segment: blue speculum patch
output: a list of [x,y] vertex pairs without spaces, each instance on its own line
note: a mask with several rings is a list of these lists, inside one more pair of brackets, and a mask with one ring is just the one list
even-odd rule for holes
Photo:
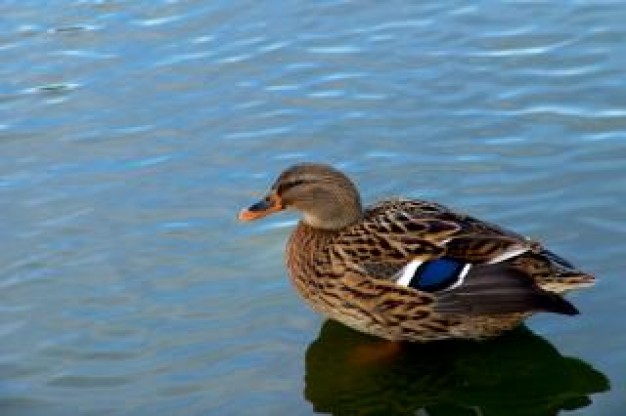
[[424,291],[435,291],[442,290],[451,286],[457,281],[466,263],[453,259],[444,257],[436,260],[425,262],[419,266],[409,284],[410,287]]

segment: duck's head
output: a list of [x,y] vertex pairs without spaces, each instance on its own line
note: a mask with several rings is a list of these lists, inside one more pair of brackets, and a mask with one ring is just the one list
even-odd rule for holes
[[292,166],[282,172],[271,187],[269,192],[262,200],[243,210],[239,214],[239,219],[243,221],[255,220],[288,208],[293,208],[301,212],[303,220],[309,226],[320,229],[335,230],[343,228],[359,221],[363,213],[359,193],[352,181],[344,174],[331,166],[323,164],[305,163]]

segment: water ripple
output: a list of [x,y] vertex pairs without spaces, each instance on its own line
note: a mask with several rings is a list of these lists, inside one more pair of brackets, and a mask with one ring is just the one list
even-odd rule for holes
[[313,54],[319,54],[326,55],[324,54],[333,55],[353,54],[363,52],[362,48],[357,47],[352,45],[330,45],[328,46],[320,46],[310,47],[306,50]]

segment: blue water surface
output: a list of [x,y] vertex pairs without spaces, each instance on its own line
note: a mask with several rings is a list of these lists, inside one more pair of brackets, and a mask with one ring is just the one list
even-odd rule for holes
[[[624,279],[626,176],[626,6],[620,1],[537,2],[533,1],[310,1],[106,0],[28,1],[6,0],[0,3],[0,311],[0,414],[5,415],[394,415],[621,415],[626,404],[626,285]],[[278,171],[297,161],[325,161],[344,170],[358,182],[366,202],[393,195],[432,199],[499,223],[540,240],[600,280],[596,287],[569,295],[583,314],[574,318],[545,314],[530,319],[526,328],[491,343],[416,347],[388,366],[371,369],[351,365],[347,357],[355,344],[372,341],[312,313],[292,290],[283,265],[283,245],[297,218],[291,213],[244,225],[236,221],[237,210],[262,196]]]

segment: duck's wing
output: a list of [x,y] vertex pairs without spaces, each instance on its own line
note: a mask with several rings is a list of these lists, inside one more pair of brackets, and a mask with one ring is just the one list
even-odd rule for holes
[[437,301],[435,311],[444,314],[483,315],[538,311],[545,311],[568,315],[575,315],[579,313],[573,305],[558,294],[541,289],[528,275],[504,262],[498,264],[476,265],[472,267],[462,283],[453,288],[441,291],[436,294]]
[[379,279],[392,281],[398,286],[433,295],[437,300],[435,310],[443,314],[462,314],[485,315],[536,311],[541,310],[567,314],[578,313],[575,308],[559,296],[540,288],[529,274],[519,267],[515,260],[526,255],[540,255],[542,249],[538,244],[505,229],[463,214],[456,213],[440,205],[422,201],[399,200],[380,203],[369,210],[361,223],[343,232],[333,244],[333,255],[346,265],[351,271]]

